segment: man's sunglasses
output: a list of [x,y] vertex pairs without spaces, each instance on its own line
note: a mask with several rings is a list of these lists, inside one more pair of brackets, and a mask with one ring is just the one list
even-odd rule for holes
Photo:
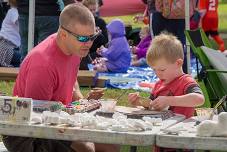
[[101,34],[101,30],[97,29],[95,34],[93,35],[88,36],[84,36],[78,35],[74,33],[62,26],[60,27],[69,33],[76,38],[76,40],[80,41],[78,42],[83,42],[94,41],[98,36],[99,35]]

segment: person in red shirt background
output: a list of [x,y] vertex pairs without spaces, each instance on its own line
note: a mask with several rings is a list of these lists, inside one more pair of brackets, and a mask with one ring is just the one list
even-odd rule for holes
[[222,38],[220,36],[218,32],[218,0],[200,0],[199,3],[199,8],[201,15],[201,23],[200,23],[202,28],[205,32],[207,36],[211,35],[211,36],[216,42],[219,46],[219,50],[223,52],[225,49],[224,42]]

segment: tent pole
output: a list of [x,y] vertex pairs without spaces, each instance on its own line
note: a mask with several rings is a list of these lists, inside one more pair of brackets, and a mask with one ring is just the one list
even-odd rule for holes
[[[190,19],[189,10],[190,12],[189,7],[190,3],[189,1],[191,0],[184,0],[186,1],[185,4],[185,29],[188,30],[190,29]],[[191,69],[190,54],[190,45],[188,40],[187,39],[186,37],[186,44],[187,56],[186,54],[187,62],[187,70],[188,74],[191,74]],[[192,5],[191,7],[193,7]]]
[[30,51],[34,46],[34,32],[35,16],[35,0],[29,0],[29,18],[28,33],[28,51]]

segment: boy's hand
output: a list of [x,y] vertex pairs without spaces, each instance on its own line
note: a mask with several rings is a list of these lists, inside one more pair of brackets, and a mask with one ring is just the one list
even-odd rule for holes
[[164,96],[160,96],[158,97],[150,103],[150,105],[154,110],[158,110],[159,111],[163,110],[167,107],[169,106],[168,101],[168,97]]
[[136,93],[129,93],[128,98],[128,102],[133,106],[141,106],[141,105],[139,101],[140,97],[139,96],[139,92],[134,92]]

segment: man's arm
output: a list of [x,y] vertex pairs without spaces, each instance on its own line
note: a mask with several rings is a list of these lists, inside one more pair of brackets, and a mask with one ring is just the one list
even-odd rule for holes
[[78,81],[76,81],[74,85],[73,92],[73,100],[78,100],[84,98],[80,90]]

